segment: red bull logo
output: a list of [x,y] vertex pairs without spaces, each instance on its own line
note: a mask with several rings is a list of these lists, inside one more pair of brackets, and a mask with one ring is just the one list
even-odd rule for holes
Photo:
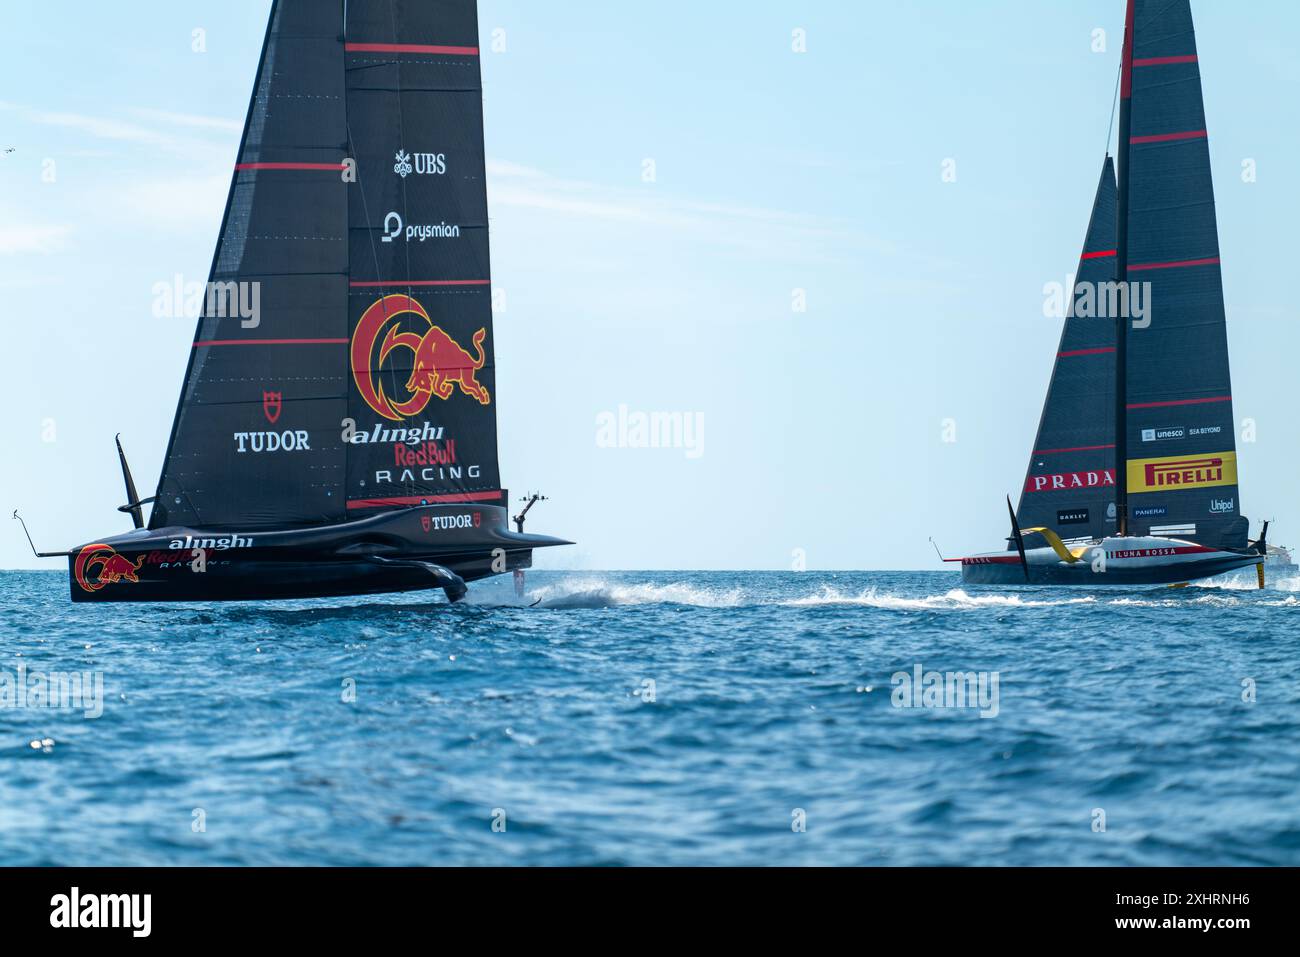
[[[420,414],[434,396],[447,401],[456,390],[484,405],[490,404],[490,392],[475,378],[486,362],[484,347],[486,328],[480,328],[471,338],[477,356],[473,355],[433,321],[420,303],[405,294],[386,295],[370,306],[359,320],[351,341],[351,364],[357,388],[369,407],[387,419],[398,421]],[[413,367],[404,387],[410,398],[396,401],[385,393],[380,372],[391,353],[398,348],[408,349],[413,355]],[[413,316],[428,327],[426,331],[399,330],[403,317]]]
[[74,577],[82,589],[88,592],[95,592],[108,585],[123,581],[139,583],[138,572],[145,560],[144,555],[134,562],[116,552],[111,546],[101,543],[86,545],[78,552],[74,564]]

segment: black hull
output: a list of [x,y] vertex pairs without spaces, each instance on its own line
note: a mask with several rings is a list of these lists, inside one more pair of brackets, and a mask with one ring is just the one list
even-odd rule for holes
[[71,598],[75,602],[188,601],[261,600],[345,596],[444,588],[453,600],[463,595],[466,582],[531,566],[533,549],[569,543],[549,536],[515,533],[508,528],[505,509],[496,506],[436,505],[415,507],[349,523],[302,529],[254,531],[171,528],[138,531],[103,539],[72,551],[69,556]]
[[1233,555],[1228,557],[1182,564],[1129,569],[1119,569],[1112,566],[1103,574],[1094,573],[1086,561],[1077,565],[1057,564],[1030,564],[1028,581],[1020,563],[962,564],[962,583],[984,585],[1081,586],[1091,587],[1112,586],[1141,586],[1178,584],[1215,576],[1261,563],[1258,555]]

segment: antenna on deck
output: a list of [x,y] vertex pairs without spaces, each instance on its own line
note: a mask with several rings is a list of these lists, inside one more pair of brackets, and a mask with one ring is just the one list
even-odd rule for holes
[[42,552],[38,551],[23,520],[15,508],[12,518],[19,521],[29,542],[29,544],[36,558],[63,557],[67,557],[71,552]]
[[547,500],[547,497],[539,493],[531,493],[519,499],[527,503],[518,515],[514,516],[513,520],[516,524],[518,533],[524,533],[524,525],[526,517],[529,511],[537,502]]

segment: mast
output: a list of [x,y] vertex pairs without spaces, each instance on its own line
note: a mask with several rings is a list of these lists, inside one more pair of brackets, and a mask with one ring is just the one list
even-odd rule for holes
[[[1116,155],[1117,165],[1117,243],[1116,278],[1124,292],[1121,301],[1127,305],[1130,301],[1128,291],[1129,160],[1131,129],[1132,60],[1135,0],[1128,0],[1122,54],[1119,132]],[[1128,535],[1127,368],[1128,309],[1124,308],[1116,318],[1115,389],[1115,476],[1116,532],[1120,537]]]

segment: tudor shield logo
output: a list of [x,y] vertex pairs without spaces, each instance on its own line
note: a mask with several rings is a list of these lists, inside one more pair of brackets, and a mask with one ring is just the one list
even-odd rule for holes
[[263,408],[265,417],[270,424],[275,424],[279,419],[282,408],[282,392],[263,391]]
[[[376,301],[362,315],[352,336],[350,352],[353,377],[359,392],[369,407],[387,419],[398,421],[421,414],[432,398],[449,401],[456,391],[486,407],[491,401],[488,389],[478,381],[477,374],[487,364],[484,346],[486,327],[473,332],[471,340],[475,355],[463,347],[431,319],[424,307],[412,297],[395,293]],[[404,385],[396,388],[406,391],[407,397],[390,396],[385,389],[386,376],[380,375],[393,350],[409,350],[411,369]]]
[[1234,485],[1238,483],[1235,451],[1200,455],[1190,455],[1131,460],[1127,464],[1128,485],[1131,492],[1172,491]]

